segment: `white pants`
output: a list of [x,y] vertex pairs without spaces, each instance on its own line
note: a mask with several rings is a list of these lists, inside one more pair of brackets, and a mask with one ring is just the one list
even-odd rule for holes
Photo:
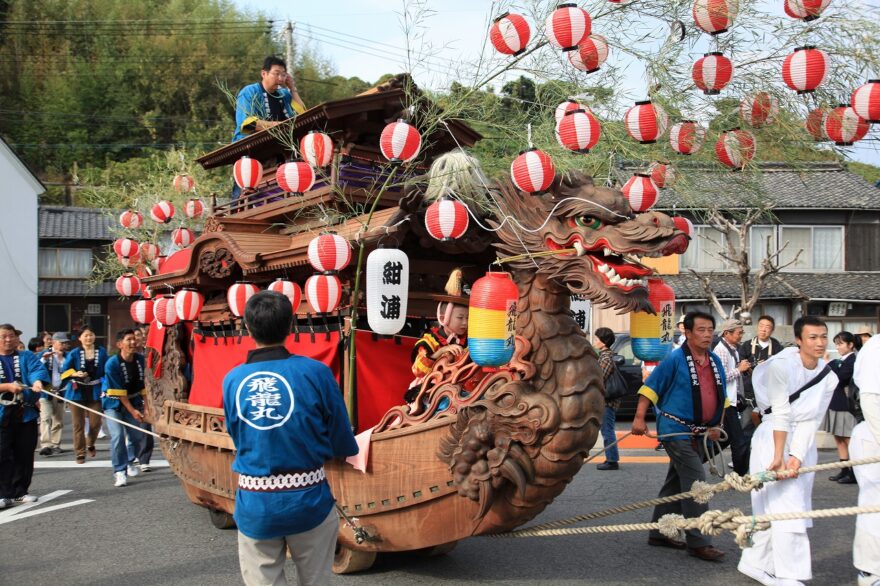
[[777,578],[796,580],[808,580],[812,578],[810,544],[806,533],[797,533],[775,530],[771,529],[754,533],[752,546],[742,550],[742,555],[740,563],[765,572]]
[[[862,409],[866,420],[855,427],[850,443],[850,459],[855,460],[880,456],[880,394],[863,394],[861,398]],[[856,530],[853,548],[853,558],[854,566],[861,571],[873,574],[880,580],[880,514],[859,514],[856,523]],[[861,465],[853,468],[859,484],[859,506],[867,506],[880,505],[880,464]]]
[[276,539],[262,540],[252,539],[239,532],[238,537],[240,566],[243,580],[247,586],[286,586],[288,583],[284,572],[285,554],[288,548],[297,570],[297,582],[299,586],[323,586],[330,583],[339,523],[335,507],[321,524],[308,531]]

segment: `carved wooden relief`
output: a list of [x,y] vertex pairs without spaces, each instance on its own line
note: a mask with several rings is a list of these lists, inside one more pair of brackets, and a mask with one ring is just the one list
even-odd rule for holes
[[213,278],[220,279],[228,278],[237,264],[232,253],[227,248],[218,248],[215,250],[207,250],[202,253],[199,258],[199,267],[201,272]]

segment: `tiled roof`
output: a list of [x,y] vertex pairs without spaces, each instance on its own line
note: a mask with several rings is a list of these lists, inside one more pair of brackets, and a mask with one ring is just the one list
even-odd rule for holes
[[111,212],[103,209],[57,206],[39,206],[39,239],[85,240],[110,241],[116,238],[109,229],[116,224],[115,215]]
[[[846,272],[842,273],[781,273],[782,278],[792,286],[813,300],[838,300],[853,301],[868,300],[873,301],[880,300],[880,273],[868,272]],[[690,300],[707,299],[697,277],[691,274],[663,275],[663,280],[674,289],[677,300]],[[717,273],[709,276],[713,290],[720,299],[739,299],[741,294],[738,275]],[[795,292],[771,278],[761,297],[767,299],[796,298]]]
[[[709,201],[721,208],[734,208],[749,207],[749,199],[774,200],[776,209],[880,209],[880,189],[835,162],[812,162],[797,166],[781,163],[761,163],[753,170],[747,169],[741,172],[727,171],[704,165],[688,165],[684,162],[672,163],[680,167],[679,180],[674,187],[663,189],[655,207],[659,210],[704,208]],[[641,170],[640,166],[627,162],[619,165],[615,172],[621,185],[626,182],[635,170]]]
[[118,295],[113,282],[106,282],[93,286],[85,280],[73,279],[39,279],[38,288],[38,293],[40,297],[114,297]]

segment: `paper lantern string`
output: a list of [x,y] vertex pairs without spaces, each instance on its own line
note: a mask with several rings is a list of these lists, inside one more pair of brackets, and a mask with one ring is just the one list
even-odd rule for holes
[[[527,123],[527,140],[528,148],[533,150],[534,146],[532,140],[532,128],[531,123]],[[445,121],[444,124],[445,126]]]

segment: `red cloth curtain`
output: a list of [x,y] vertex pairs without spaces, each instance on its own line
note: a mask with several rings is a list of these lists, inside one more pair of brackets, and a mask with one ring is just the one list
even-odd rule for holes
[[373,333],[365,331],[356,331],[357,400],[358,432],[375,426],[390,408],[403,403],[403,395],[416,376],[412,375],[410,357],[417,338],[397,337],[395,339],[373,339]]

